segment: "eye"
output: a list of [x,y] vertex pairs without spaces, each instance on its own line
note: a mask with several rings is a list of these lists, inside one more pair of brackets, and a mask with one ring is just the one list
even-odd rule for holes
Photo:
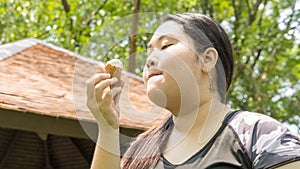
[[170,46],[174,44],[166,44],[168,45],[163,45],[161,48],[161,50],[163,50],[169,47]]

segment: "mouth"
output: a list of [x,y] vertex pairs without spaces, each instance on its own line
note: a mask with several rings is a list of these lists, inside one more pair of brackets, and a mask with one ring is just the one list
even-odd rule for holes
[[154,76],[162,75],[162,73],[151,73],[148,75],[148,79],[149,79]]

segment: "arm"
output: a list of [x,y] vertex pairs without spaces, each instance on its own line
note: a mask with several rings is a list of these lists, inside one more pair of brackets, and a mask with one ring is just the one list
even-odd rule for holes
[[101,168],[110,169],[116,169],[120,168],[120,155],[119,140],[119,136],[118,132],[101,132],[104,134],[99,133],[99,135],[97,143],[95,148],[94,155],[91,167],[91,169],[103,169]]
[[105,94],[103,94],[105,89],[110,89],[110,87],[119,81],[115,78],[110,78],[109,74],[98,73],[91,77],[87,82],[87,105],[91,112],[94,116],[97,122],[99,129],[99,133],[97,142],[91,167],[93,169],[103,169],[101,168],[110,169],[116,169],[120,168],[120,158],[119,135],[119,130],[118,132],[119,125],[118,112],[112,104],[112,98],[116,98],[115,96],[119,94],[122,88],[118,87],[111,89]]
[[276,120],[265,115],[254,113],[245,112],[242,114],[240,114],[238,121],[234,125],[238,132],[240,140],[244,141],[242,145],[245,145],[246,149],[254,168],[271,168],[288,169],[293,167],[299,168],[300,150],[300,141],[298,135],[290,132],[286,126]]
[[290,163],[277,168],[278,169],[299,169],[300,165],[300,161],[296,161],[291,163]]

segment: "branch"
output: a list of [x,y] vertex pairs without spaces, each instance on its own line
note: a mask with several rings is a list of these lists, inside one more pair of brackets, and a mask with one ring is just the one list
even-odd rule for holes
[[[107,2],[109,0],[104,0],[104,1],[101,6],[99,6],[96,10],[92,12],[90,17],[89,18],[86,23],[87,27],[89,27],[93,20],[93,17],[98,13],[99,13],[100,10],[103,9],[103,8]],[[81,28],[79,32],[79,34],[80,36],[83,32],[84,28]],[[74,38],[77,42],[76,38],[76,34],[74,34]]]
[[250,26],[254,21],[256,17],[257,12],[260,5],[260,4],[264,3],[265,5],[267,1],[265,0],[257,0],[256,2],[252,7],[251,9],[251,5],[249,1],[250,0],[246,0],[247,7],[248,11],[247,11],[249,16],[249,20],[248,22]]
[[260,58],[262,49],[259,49],[256,56],[254,61],[252,65],[251,66],[252,70],[253,69],[259,59]]
[[277,48],[273,48],[270,55],[272,59],[274,57],[277,50]]
[[263,5],[264,5],[263,9],[262,9],[260,17],[258,23],[261,28],[261,25],[263,17],[264,12],[265,12],[267,1],[265,0]]
[[249,17],[249,21],[252,16],[252,9],[251,9],[249,0],[246,0],[247,8],[248,12],[247,10]]
[[[247,7],[248,11],[249,18],[248,22],[250,26],[252,25],[256,17],[259,5],[263,2],[264,4],[264,8],[263,10],[264,12],[265,6],[267,2],[266,0],[257,0],[257,1],[253,7],[251,8],[249,0],[246,0]],[[259,56],[260,54],[262,49],[259,49],[258,54],[259,54],[256,58],[254,62],[251,67],[252,69],[255,66],[256,62],[259,58]],[[262,12],[259,18],[258,22],[258,26],[261,27],[261,23],[263,14],[264,13]],[[241,40],[241,44],[243,47],[247,34],[247,32],[244,36],[246,37]],[[246,60],[245,65],[246,63],[247,65],[250,60],[250,57],[252,56],[248,56],[247,61]],[[259,44],[261,42],[260,40]],[[251,12],[254,11],[253,13]]]
[[237,9],[235,0],[232,0],[232,4],[234,12],[235,19],[233,25],[234,23],[234,28],[233,28],[235,36],[234,39],[234,43],[236,43],[239,38],[236,31],[238,29],[239,25],[239,18],[238,9]]
[[[266,3],[267,1],[264,2],[264,7],[262,11],[260,17],[259,15],[258,27],[261,28],[262,24],[261,26],[263,13],[264,12]],[[253,69],[253,68],[256,64],[256,63],[258,60],[260,56],[262,49],[259,49],[256,57],[253,64],[252,64],[251,68]],[[260,40],[262,39],[261,36],[262,36],[260,33],[260,37],[259,40],[260,38],[258,45],[261,44],[262,41]],[[250,57],[248,57],[246,62],[244,63],[247,64],[248,64],[249,60],[250,62]],[[254,55],[253,53],[252,56]]]
[[203,2],[204,6],[204,11],[203,11],[205,15],[209,15],[212,19],[213,18],[214,8],[213,10],[213,5],[212,5],[210,0],[206,0]]
[[236,5],[235,0],[232,0],[232,5],[235,19],[233,23],[234,27],[233,30],[235,35],[234,42],[236,43],[239,38],[238,38],[236,30],[238,29],[239,25],[239,21],[240,19],[238,9]]
[[252,23],[255,19],[259,6],[263,1],[266,1],[264,0],[257,0],[257,1],[252,8],[251,12],[252,11],[254,12],[252,13],[251,14],[249,19],[249,23],[252,24]]
[[296,1],[293,5],[292,10],[292,12],[289,18],[289,21],[287,23],[287,29],[291,29],[291,24],[296,11],[295,7],[296,9]]
[[64,11],[67,13],[71,12],[70,11],[70,7],[67,1],[68,0],[62,0],[62,4],[64,8]]
[[208,7],[210,17],[213,18],[214,9],[212,3],[211,5],[211,1],[209,1],[209,9]]
[[98,13],[99,13],[100,10],[103,9],[108,0],[104,0],[104,1],[101,6],[97,7],[99,8],[93,12],[92,12],[91,16],[90,16],[88,21],[87,22],[87,26],[89,26],[90,25],[92,21],[94,16]]

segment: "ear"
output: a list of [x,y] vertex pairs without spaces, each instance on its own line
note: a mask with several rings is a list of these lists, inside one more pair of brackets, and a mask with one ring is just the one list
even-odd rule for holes
[[207,73],[211,71],[215,66],[217,62],[218,58],[218,53],[216,49],[211,47],[209,48],[208,48],[202,53],[201,57],[200,57],[203,64],[202,68],[201,69],[202,71]]

